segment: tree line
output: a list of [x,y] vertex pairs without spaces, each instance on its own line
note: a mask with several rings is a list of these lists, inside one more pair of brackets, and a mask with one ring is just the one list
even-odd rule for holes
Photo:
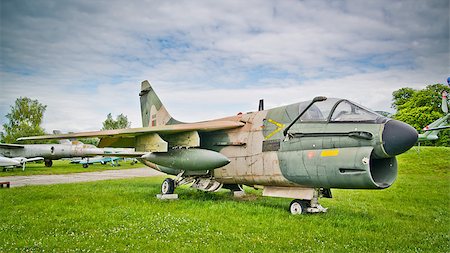
[[[19,97],[11,107],[9,113],[5,115],[8,122],[2,125],[4,130],[0,134],[0,142],[5,143],[17,143],[17,139],[21,137],[43,135],[47,134],[41,125],[45,111],[47,106],[42,104],[37,100],[33,100],[27,97]],[[109,113],[105,121],[103,121],[101,130],[105,130],[129,128],[131,124],[126,116],[122,114],[117,115],[116,119],[113,118],[111,113]],[[79,140],[85,143],[97,145],[98,141],[98,138],[86,138]],[[36,141],[29,141],[26,143],[36,143]]]

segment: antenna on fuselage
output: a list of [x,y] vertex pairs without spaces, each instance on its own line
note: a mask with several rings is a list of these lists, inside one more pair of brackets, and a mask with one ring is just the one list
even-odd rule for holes
[[259,111],[263,111],[264,109],[264,99],[260,99],[259,102],[258,112]]
[[314,103],[324,101],[328,98],[324,96],[317,96],[319,97],[315,97],[307,107],[291,122],[286,128],[283,132],[284,136],[286,136],[288,132],[288,131],[304,114]]

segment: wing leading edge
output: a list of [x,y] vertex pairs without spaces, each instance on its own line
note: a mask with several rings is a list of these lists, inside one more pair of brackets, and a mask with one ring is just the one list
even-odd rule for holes
[[0,147],[2,148],[11,149],[23,149],[24,147],[23,145],[17,144],[12,144],[0,143]]
[[65,134],[59,134],[39,136],[23,137],[18,139],[19,141],[26,140],[48,140],[55,139],[84,138],[97,137],[101,138],[99,147],[135,147],[136,151],[149,152],[167,152],[169,145],[168,140],[171,146],[186,146],[195,147],[200,145],[200,140],[198,132],[208,132],[231,129],[241,127],[245,124],[238,121],[206,121],[208,122],[190,123],[184,124],[168,125],[149,127],[123,129],[85,132]]

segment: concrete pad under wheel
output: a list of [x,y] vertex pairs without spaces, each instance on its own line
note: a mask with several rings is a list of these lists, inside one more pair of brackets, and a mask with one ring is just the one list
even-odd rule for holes
[[178,194],[157,194],[156,197],[161,200],[174,200],[178,199]]
[[233,191],[233,196],[236,197],[241,197],[245,196],[245,192],[243,191]]

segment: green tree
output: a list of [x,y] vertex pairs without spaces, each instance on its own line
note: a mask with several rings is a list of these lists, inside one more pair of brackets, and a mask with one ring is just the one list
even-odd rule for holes
[[103,123],[103,125],[102,130],[121,129],[125,128],[129,128],[131,124],[131,122],[129,122],[127,116],[120,114],[116,117],[116,120],[113,119],[111,114],[110,112],[107,116],[107,118]]
[[[422,129],[426,126],[444,115],[441,109],[441,105],[442,101],[441,94],[443,90],[450,92],[450,88],[442,84],[434,84],[432,85],[428,85],[425,89],[417,90],[409,88],[402,88],[393,92],[393,100],[392,107],[396,108],[397,110],[393,117],[398,120],[405,122],[409,124],[418,130]],[[439,140],[432,142],[426,142],[425,145],[439,145],[450,146],[450,135],[448,130],[444,130],[439,133]]]
[[32,100],[26,97],[21,97],[16,99],[14,106],[11,106],[11,112],[6,115],[9,122],[3,124],[4,132],[1,132],[0,135],[1,141],[7,143],[17,143],[17,138],[25,136],[41,135],[45,135],[44,129],[40,126],[42,122],[43,116],[47,106],[40,103],[39,104],[38,100]]
[[402,88],[393,92],[393,99],[392,108],[397,109],[398,109],[398,107],[404,104],[415,94],[416,90],[412,89],[413,88],[405,87],[407,88]]

